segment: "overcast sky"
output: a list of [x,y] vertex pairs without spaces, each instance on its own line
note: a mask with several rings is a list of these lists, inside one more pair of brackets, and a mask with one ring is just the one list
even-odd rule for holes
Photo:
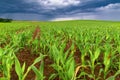
[[101,20],[120,20],[120,0],[0,0],[0,17],[10,18],[18,20],[51,20],[66,20],[87,19],[96,20],[94,19]]

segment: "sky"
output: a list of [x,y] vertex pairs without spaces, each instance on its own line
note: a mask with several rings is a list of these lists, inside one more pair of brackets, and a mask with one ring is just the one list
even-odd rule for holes
[[68,20],[105,20],[120,21],[120,0],[1,0],[0,3],[0,17],[5,18],[11,18],[17,20],[34,20],[51,21]]

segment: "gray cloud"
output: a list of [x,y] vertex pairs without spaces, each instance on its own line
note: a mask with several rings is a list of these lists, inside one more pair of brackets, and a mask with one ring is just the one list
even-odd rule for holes
[[79,0],[28,0],[24,2],[31,3],[36,3],[36,4],[41,6],[41,7],[45,9],[49,9],[54,10],[58,8],[62,8],[70,6],[75,6],[81,3],[81,1]]
[[13,1],[6,0],[2,0],[0,3],[0,17],[6,17],[15,19],[20,20],[20,19],[29,20],[50,20],[73,19],[92,19],[115,20],[120,20],[119,16],[120,12],[120,1],[118,0],[11,0]]
[[120,10],[120,3],[115,3],[113,4],[108,4],[107,6],[103,6],[99,8],[96,9],[98,10],[104,11],[108,10],[106,11],[116,10]]

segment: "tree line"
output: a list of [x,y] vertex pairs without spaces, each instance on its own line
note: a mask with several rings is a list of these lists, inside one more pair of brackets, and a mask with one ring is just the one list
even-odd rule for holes
[[12,22],[12,19],[10,19],[0,18],[0,22]]

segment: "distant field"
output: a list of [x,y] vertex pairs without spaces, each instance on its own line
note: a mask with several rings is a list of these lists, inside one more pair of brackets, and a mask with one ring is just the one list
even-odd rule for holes
[[14,21],[11,23],[0,23],[0,80],[120,80],[120,22],[106,21],[84,20],[77,20],[73,21],[62,21],[50,22],[28,21]]

